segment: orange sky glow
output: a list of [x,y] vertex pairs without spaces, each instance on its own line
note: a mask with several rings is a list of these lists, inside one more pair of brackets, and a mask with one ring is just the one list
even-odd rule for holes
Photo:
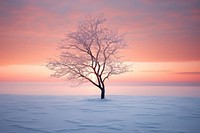
[[148,0],[99,0],[81,0],[77,1],[69,0],[60,0],[59,2],[55,0],[45,0],[41,1],[31,0],[21,0],[19,1],[11,0],[0,1],[0,82],[52,82],[63,81],[63,79],[57,79],[49,77],[52,72],[44,68],[48,58],[57,55],[56,48],[58,44],[65,36],[64,34],[75,29],[77,22],[82,19],[89,13],[103,13],[107,20],[106,23],[112,27],[117,27],[120,32],[127,32],[126,39],[128,47],[121,52],[124,62],[134,64],[131,72],[110,78],[107,82],[112,83],[116,82],[129,83],[163,82],[168,83],[200,83],[200,17],[199,0],[193,0],[189,1],[185,0],[168,1]]

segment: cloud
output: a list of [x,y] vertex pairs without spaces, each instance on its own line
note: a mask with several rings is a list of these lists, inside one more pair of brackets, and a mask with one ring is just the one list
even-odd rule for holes
[[196,71],[194,72],[177,72],[173,74],[177,74],[190,75],[200,75],[200,72]]
[[[107,19],[109,24],[123,32],[128,31],[126,38],[129,48],[124,52],[128,59],[126,60],[135,61],[183,61],[200,60],[200,56],[199,51],[200,47],[199,43],[200,41],[198,27],[199,27],[200,19],[199,12],[200,14],[199,4],[198,0],[186,1],[187,0],[182,1],[180,0],[176,1],[142,0],[124,0],[123,2],[120,0],[104,0],[100,1],[94,0],[80,0],[76,1],[72,0],[60,0],[59,2],[55,0],[45,0],[41,1],[29,0],[22,0],[18,1],[12,0],[8,0],[4,1],[0,1],[0,47],[1,45],[0,56],[1,64],[5,64],[8,62],[15,64],[37,62],[43,62],[47,55],[52,53],[57,43],[64,38],[65,33],[74,29],[77,21],[84,17],[85,14],[90,13],[104,13]],[[38,57],[36,59],[34,53],[37,53]]]
[[171,72],[171,70],[144,70],[139,72],[154,72],[152,73],[159,72],[159,73],[162,72],[160,73],[165,72],[163,73],[167,72]]

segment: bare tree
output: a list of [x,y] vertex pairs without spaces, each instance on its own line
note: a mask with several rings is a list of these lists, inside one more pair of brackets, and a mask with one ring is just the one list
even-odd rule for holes
[[119,50],[125,48],[126,44],[124,40],[124,34],[118,34],[117,30],[109,29],[104,23],[106,19],[102,16],[104,15],[94,16],[88,15],[84,20],[78,23],[77,31],[66,34],[66,38],[61,42],[58,48],[60,55],[55,59],[50,59],[46,67],[54,71],[53,77],[57,77],[57,78],[65,76],[67,80],[75,81],[76,85],[79,85],[88,81],[90,82],[101,90],[101,99],[105,99],[105,82],[111,75],[115,75],[123,73],[128,71],[128,66],[123,63],[118,55]]

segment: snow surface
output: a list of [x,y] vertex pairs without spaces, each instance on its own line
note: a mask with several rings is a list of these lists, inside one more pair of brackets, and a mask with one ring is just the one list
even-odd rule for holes
[[109,99],[101,100],[96,96],[34,96],[12,95],[0,95],[0,133],[119,133],[190,133],[200,133],[200,98],[172,97],[161,97],[139,96],[106,96]]

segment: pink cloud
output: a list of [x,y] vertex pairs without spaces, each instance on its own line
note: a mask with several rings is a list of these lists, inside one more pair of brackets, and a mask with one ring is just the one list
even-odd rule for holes
[[[196,5],[197,1],[167,1],[163,2],[155,0],[150,1],[128,0],[123,2],[115,1],[94,1],[86,0],[77,2],[73,1],[38,1],[31,0],[29,1],[20,1],[19,5],[18,3],[13,4],[6,1],[2,2],[0,11],[4,14],[0,18],[0,37],[1,53],[0,59],[4,61],[0,64],[6,64],[6,62],[15,63],[20,63],[43,62],[52,52],[53,54],[57,44],[62,39],[63,39],[66,32],[74,30],[78,19],[84,18],[84,15],[88,13],[104,13],[108,21],[107,22],[113,27],[117,27],[121,33],[128,31],[126,38],[127,42],[129,45],[129,49],[123,52],[128,55],[129,60],[136,61],[181,61],[200,60],[200,57],[198,49],[200,49],[199,42],[199,33],[197,29],[200,20],[199,17],[199,10]],[[39,53],[36,57],[35,53]]]

